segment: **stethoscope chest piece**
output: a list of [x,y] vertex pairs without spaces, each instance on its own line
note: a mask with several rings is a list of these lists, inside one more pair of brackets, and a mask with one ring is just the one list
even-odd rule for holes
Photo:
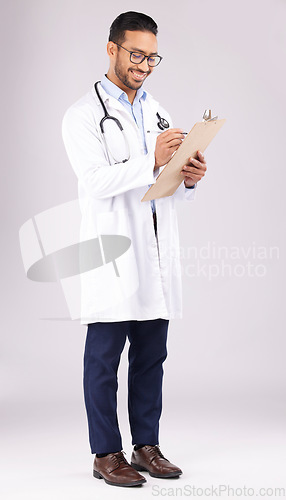
[[158,121],[157,125],[160,130],[164,130],[169,128],[169,123],[166,119],[162,118],[158,112],[157,111],[156,115],[159,121]]

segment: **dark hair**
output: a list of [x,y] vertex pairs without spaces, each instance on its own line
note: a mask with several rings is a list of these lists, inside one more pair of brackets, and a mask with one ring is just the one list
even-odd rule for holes
[[130,11],[121,14],[114,20],[110,27],[109,40],[120,44],[125,40],[125,31],[149,31],[156,35],[157,35],[158,29],[157,25],[153,19],[147,15],[142,13]]

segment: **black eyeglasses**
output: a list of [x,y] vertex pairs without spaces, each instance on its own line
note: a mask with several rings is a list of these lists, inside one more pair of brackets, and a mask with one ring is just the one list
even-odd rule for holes
[[114,43],[118,46],[122,48],[126,51],[130,53],[130,61],[134,64],[141,64],[146,58],[147,60],[148,66],[153,67],[157,66],[161,61],[163,57],[159,55],[153,55],[147,56],[139,52],[136,52],[130,51],[122,46],[115,42],[112,43]]

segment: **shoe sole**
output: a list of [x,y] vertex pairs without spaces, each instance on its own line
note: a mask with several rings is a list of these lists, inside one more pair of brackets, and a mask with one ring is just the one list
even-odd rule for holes
[[129,483],[116,483],[108,480],[103,477],[98,471],[94,470],[93,471],[93,476],[98,479],[104,479],[105,482],[110,485],[125,487],[139,486],[146,482],[146,481],[145,477],[144,479]]
[[140,472],[140,471],[144,471],[148,472],[151,477],[160,478],[171,478],[180,476],[182,474],[182,470],[181,472],[172,472],[165,474],[156,474],[149,471],[145,468],[136,464],[131,462],[131,466],[136,470]]

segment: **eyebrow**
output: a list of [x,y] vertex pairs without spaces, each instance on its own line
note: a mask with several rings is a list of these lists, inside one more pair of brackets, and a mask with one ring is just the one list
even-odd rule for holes
[[[145,52],[140,49],[136,48],[131,48],[130,50],[132,51],[139,52],[145,55],[146,55]],[[158,52],[154,52],[148,55],[150,55],[150,56],[154,55],[158,55]]]

